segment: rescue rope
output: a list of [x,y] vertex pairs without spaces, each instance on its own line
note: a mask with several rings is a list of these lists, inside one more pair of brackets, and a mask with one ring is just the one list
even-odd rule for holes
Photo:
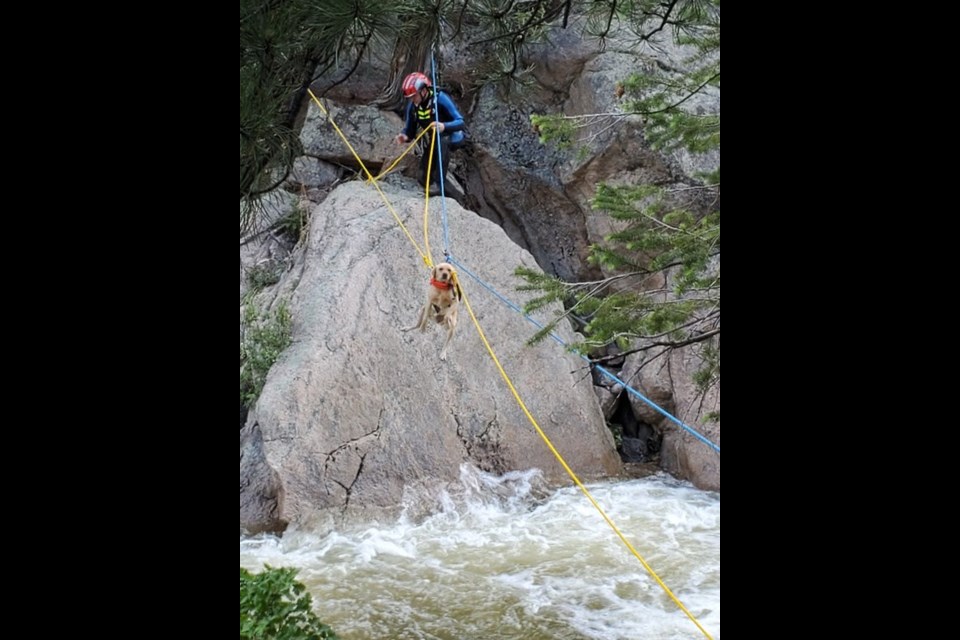
[[[490,357],[522,411],[551,452],[577,486],[595,508],[617,536],[667,595],[685,614],[709,640],[713,638],[663,581],[625,536],[593,497],[564,459],[537,422],[523,401],[492,348],[473,311],[466,293],[455,270],[453,274],[453,281],[461,293],[464,304],[479,335]],[[428,204],[429,192],[429,177],[433,156],[433,150],[438,133],[435,128],[432,138],[431,153],[427,165],[427,176],[426,183],[427,199],[424,216],[424,232],[426,252],[422,251],[401,220],[380,187],[377,179],[373,177],[326,109],[309,88],[309,94],[323,112],[355,158],[368,179],[372,183],[400,226],[429,268],[433,266],[430,258],[428,234],[429,208]],[[445,245],[445,255],[452,265],[459,266],[450,256]],[[472,277],[490,290],[496,292],[471,273]],[[447,233],[447,221],[444,215],[443,225],[445,237]],[[444,197],[441,201],[445,213]],[[441,179],[441,194],[443,188]]]
[[[653,409],[708,446],[719,455],[721,451],[721,447],[702,434],[665,410],[631,386],[619,377],[600,365],[594,365],[586,355],[578,354],[580,358],[596,367],[603,375],[621,385],[630,394],[642,401]],[[453,258],[449,257],[447,261],[467,274],[506,305],[521,315],[529,322],[540,329],[545,328],[542,324],[523,312],[521,307],[501,294],[494,288]],[[553,332],[549,332],[549,337],[569,350],[570,345]]]
[[414,247],[417,251],[428,268],[432,268],[433,264],[429,255],[422,250],[416,242],[383,192],[378,182],[371,174],[355,150],[351,145],[328,111],[312,91],[308,87],[308,93],[326,117],[352,154],[364,173],[374,186],[399,225]]
[[[443,169],[444,165],[442,155],[442,144],[438,152],[440,185],[441,205],[441,215],[443,231],[444,245],[444,254],[445,258],[449,258],[450,254],[449,245],[449,239],[447,219],[447,212],[445,204],[445,177]],[[434,51],[431,51],[431,68],[435,95],[434,98],[434,111],[435,121],[439,126],[439,112],[437,96],[440,85],[437,76]],[[442,33],[442,28],[437,31]]]
[[454,271],[453,278],[455,285],[459,287],[464,303],[478,333],[488,353],[500,374],[510,390],[520,408],[548,448],[570,477],[618,537],[668,596],[687,616],[708,639],[713,640],[711,635],[707,632],[697,619],[676,596],[630,542],[603,509],[569,466],[527,408],[492,348],[473,311],[466,293]]

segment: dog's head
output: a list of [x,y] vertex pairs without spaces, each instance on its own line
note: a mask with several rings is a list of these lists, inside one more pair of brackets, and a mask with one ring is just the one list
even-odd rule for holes
[[453,268],[451,264],[444,262],[442,262],[435,265],[432,276],[435,281],[451,284],[452,283],[453,275]]

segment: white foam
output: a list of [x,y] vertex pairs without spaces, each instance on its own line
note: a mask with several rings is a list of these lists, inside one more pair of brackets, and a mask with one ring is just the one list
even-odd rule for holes
[[[699,631],[658,586],[575,486],[545,496],[538,471],[493,476],[466,466],[461,469],[460,485],[405,495],[410,507],[397,522],[321,536],[300,532],[280,539],[268,536],[241,539],[241,565],[256,571],[264,564],[296,567],[315,600],[315,610],[345,640],[364,638],[494,638],[524,640],[551,640],[561,637],[610,640],[642,638],[656,640],[698,637]],[[625,482],[589,485],[590,492],[633,545],[715,639],[720,637],[720,495],[700,491],[665,476]]]

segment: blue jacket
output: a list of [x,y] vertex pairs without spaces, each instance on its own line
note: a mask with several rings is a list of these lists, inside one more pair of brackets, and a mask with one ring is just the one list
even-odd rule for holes
[[[432,102],[434,98],[438,110],[439,120],[444,126],[443,136],[448,136],[451,144],[457,145],[465,140],[465,125],[463,117],[450,97],[442,91],[435,91],[431,90],[430,105],[421,102],[421,107],[426,107],[432,111]],[[409,139],[413,139],[421,126],[425,128],[433,121],[433,114],[429,120],[419,120],[418,115],[419,110],[411,101],[407,104],[406,113],[406,123],[403,132]]]

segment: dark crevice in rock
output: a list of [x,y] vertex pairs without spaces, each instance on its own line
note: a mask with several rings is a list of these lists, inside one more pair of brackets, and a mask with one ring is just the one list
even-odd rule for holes
[[343,506],[343,511],[346,511],[349,505],[353,488],[360,476],[362,472],[366,455],[364,454],[360,455],[360,461],[354,477],[350,482],[348,486],[334,479],[333,481],[343,489],[345,493],[345,496]]
[[[334,462],[338,453],[344,449],[352,446],[370,437],[378,437],[381,429],[379,422],[375,429],[356,438],[351,439],[345,442],[333,450],[325,454],[326,461],[325,465]],[[381,420],[383,411],[381,408]]]
[[501,427],[497,416],[486,422],[478,433],[469,434],[457,415],[453,416],[457,424],[457,434],[464,448],[467,458],[474,462],[483,471],[500,474],[506,471],[507,467],[503,459],[500,441]]
[[662,441],[662,434],[651,425],[638,419],[634,413],[626,393],[622,393],[619,399],[609,422],[612,431],[620,436],[617,450],[623,462],[646,462],[654,460],[659,452]]

